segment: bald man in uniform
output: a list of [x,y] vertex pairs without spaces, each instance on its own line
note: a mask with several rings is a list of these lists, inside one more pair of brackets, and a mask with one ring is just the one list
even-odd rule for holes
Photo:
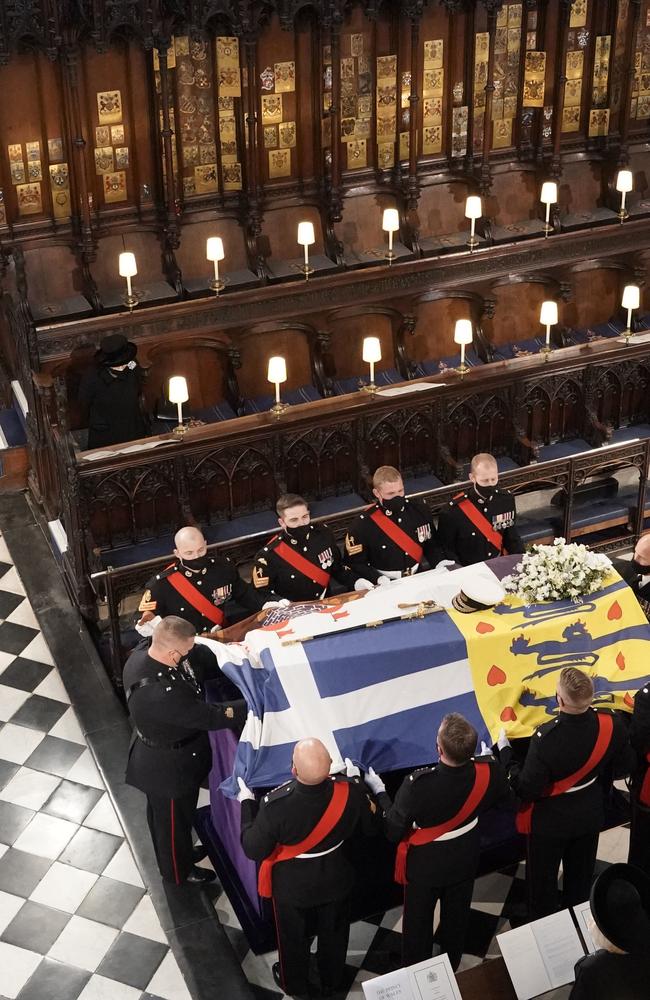
[[650,609],[650,533],[646,533],[640,537],[636,544],[631,560],[614,557],[612,559],[613,566],[635,593],[646,615]]
[[197,633],[215,632],[264,607],[265,598],[241,578],[232,562],[225,556],[207,554],[207,543],[200,529],[188,525],[175,534],[174,562],[148,582],[139,607],[140,616],[135,628],[143,635],[151,635],[151,624],[157,616],[177,615],[192,623]]
[[[326,748],[318,738],[299,741],[294,748],[292,766],[293,779],[270,792],[259,803],[240,777],[238,797],[242,804],[241,835],[244,853],[260,863],[259,894],[272,897],[277,930],[279,959],[273,971],[277,984],[291,997],[307,996],[311,928],[315,927],[318,939],[317,960],[323,995],[329,996],[340,986],[344,971],[349,931],[349,901],[354,882],[354,872],[341,847],[359,825],[366,834],[376,833],[378,829],[374,803],[368,798],[360,781],[358,769],[347,760],[348,776],[330,775],[331,759]],[[311,836],[318,826],[317,839]]]

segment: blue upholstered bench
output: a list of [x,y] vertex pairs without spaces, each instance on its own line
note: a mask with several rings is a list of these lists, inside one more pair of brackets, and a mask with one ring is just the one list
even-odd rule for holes
[[[414,367],[414,377],[437,376],[443,374],[448,369],[457,369],[460,365],[460,353],[452,356],[448,356],[438,360],[432,359],[416,363]],[[484,364],[473,349],[466,352],[465,362],[470,367],[475,367]]]
[[27,442],[25,420],[17,404],[8,408],[0,409],[0,450],[6,441],[6,447],[23,447]]
[[[335,396],[349,394],[357,392],[362,385],[368,384],[370,380],[368,373],[332,380],[332,391]],[[404,382],[402,375],[394,368],[375,372],[375,384],[379,387],[387,386],[392,384]]]
[[[306,385],[295,389],[282,392],[282,401],[291,405],[295,405],[318,400],[322,398],[317,389],[311,385]],[[275,396],[270,394],[254,398],[247,398],[243,400],[243,415],[249,415],[264,412],[270,410],[275,401]]]

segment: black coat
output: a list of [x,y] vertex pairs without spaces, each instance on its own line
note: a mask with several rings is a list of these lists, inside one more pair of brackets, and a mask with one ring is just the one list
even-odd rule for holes
[[79,401],[88,407],[88,449],[96,448],[120,443],[144,437],[148,434],[147,423],[141,409],[140,400],[142,380],[140,368],[128,369],[113,375],[109,367],[98,366],[84,373],[79,390]]
[[650,994],[650,954],[631,954],[619,955],[600,950],[595,953],[584,957],[577,962],[575,968],[576,980],[568,1000],[646,1000]]
[[[399,572],[406,576],[414,571],[415,561],[378,526],[369,516],[382,506],[376,503],[358,516],[351,525],[345,540],[345,549],[348,562],[357,575],[375,584],[384,571]],[[428,507],[418,500],[406,499],[403,512],[395,515],[385,511],[408,536],[423,547],[424,557],[433,569],[444,556]]]
[[[306,601],[319,599],[325,588],[290,564],[274,551],[281,541],[317,568],[326,572],[347,590],[352,590],[360,574],[352,570],[343,559],[333,534],[326,526],[310,525],[310,531],[303,545],[299,544],[291,535],[283,531],[270,540],[268,544],[258,552],[255,558],[252,575],[253,584],[266,601],[285,598],[291,601]],[[331,590],[331,581],[326,593]]]
[[[473,787],[475,774],[474,761],[455,767],[442,763],[419,769],[405,778],[392,804],[387,793],[382,793],[377,799],[384,812],[384,823],[387,836],[391,841],[399,841],[411,830],[414,822],[419,828],[436,826],[453,818],[465,803]],[[473,829],[458,837],[409,848],[407,859],[407,881],[433,887],[442,887],[475,877],[479,861],[479,828],[477,824]],[[510,793],[505,772],[493,758],[485,756],[479,760],[490,764],[490,781],[484,797],[476,810],[466,818],[467,824],[500,801],[509,799]]]
[[[174,798],[189,794],[194,788],[198,789],[211,768],[211,753],[207,732],[224,728],[240,729],[246,717],[245,703],[241,701],[231,703],[236,710],[234,719],[228,719],[225,713],[227,704],[208,705],[204,699],[203,685],[207,681],[221,679],[222,675],[214,654],[203,645],[195,646],[190,655],[191,663],[186,657],[177,668],[171,668],[150,657],[148,645],[142,644],[131,653],[124,668],[123,681],[129,711],[135,730],[126,770],[126,782],[148,794]],[[171,749],[171,744],[184,742],[182,747]],[[149,742],[157,746],[145,745],[140,734]]]
[[[250,800],[242,802],[241,836],[244,852],[252,860],[261,861],[270,855],[278,844],[288,845],[300,843],[314,828],[325,811],[333,793],[334,780],[328,778],[319,784],[310,786],[291,780],[264,796],[261,803]],[[298,906],[311,907],[343,899],[350,893],[354,882],[354,870],[345,855],[344,846],[323,856],[310,859],[295,859],[277,863],[273,869],[273,896]],[[363,833],[372,834],[377,832],[376,808],[357,779],[350,783],[349,795],[343,815],[332,831],[311,853],[320,853],[351,837],[360,823]],[[345,777],[336,776],[335,781],[348,781]]]
[[438,521],[438,535],[446,557],[462,565],[468,565],[488,560],[502,554],[485,537],[457,505],[467,498],[503,538],[503,544],[507,554],[515,554],[524,552],[524,546],[515,525],[516,513],[515,501],[509,493],[496,488],[488,497],[483,498],[472,488],[458,494],[440,514]]

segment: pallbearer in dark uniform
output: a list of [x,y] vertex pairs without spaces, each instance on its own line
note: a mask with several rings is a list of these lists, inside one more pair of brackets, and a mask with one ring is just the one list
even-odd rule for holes
[[636,765],[632,772],[631,793],[630,797],[632,809],[629,854],[628,862],[642,869],[650,876],[650,685],[647,684],[635,694],[633,714],[630,729],[630,740],[636,756]]
[[614,712],[608,709],[595,710],[591,707],[594,691],[591,677],[575,667],[566,667],[561,671],[557,687],[558,716],[540,727],[533,735],[524,764],[514,757],[505,733],[501,732],[498,742],[501,757],[513,789],[522,801],[517,824],[519,831],[528,836],[526,869],[531,920],[556,912],[559,906],[558,879],[559,866],[563,865],[564,907],[574,906],[588,898],[594,871],[599,833],[604,825],[604,795],[613,778],[629,773],[631,754],[624,724]]
[[405,498],[403,481],[400,472],[392,466],[381,466],[373,475],[373,493],[377,500],[370,508],[356,518],[346,535],[345,548],[348,560],[355,571],[374,584],[417,573],[426,558],[430,568],[435,568],[443,559],[444,555],[428,508],[418,500]]
[[346,591],[372,589],[372,584],[363,578],[344,561],[332,532],[325,526],[311,524],[309,506],[300,495],[286,493],[277,500],[276,509],[281,530],[256,554],[251,581],[265,601],[283,599],[293,602],[315,600],[325,596],[330,592],[332,581],[337,581]]
[[462,565],[469,565],[502,555],[523,553],[524,546],[516,527],[516,509],[514,499],[508,492],[498,489],[498,470],[496,460],[490,454],[482,453],[472,458],[469,477],[473,485],[467,490],[458,493],[441,513],[438,522],[438,536],[447,557]]
[[404,909],[402,929],[403,965],[410,965],[431,957],[433,944],[433,922],[436,903],[441,901],[441,915],[437,938],[443,952],[447,953],[454,971],[460,963],[469,919],[473,887],[479,861],[479,815],[510,794],[505,774],[486,746],[486,756],[474,757],[477,741],[476,729],[462,716],[453,712],[443,719],[437,734],[438,764],[418,769],[405,779],[392,804],[381,780],[372,770],[364,777],[384,812],[385,829],[390,840],[399,841],[395,874],[396,881],[404,885]]
[[616,557],[612,557],[612,563],[615,569],[622,577],[634,592],[646,616],[650,618],[650,532],[640,537],[636,544],[631,560]]
[[175,536],[174,563],[149,581],[139,606],[141,616],[135,627],[143,635],[151,634],[151,623],[156,616],[178,615],[191,622],[197,633],[218,631],[242,617],[241,607],[252,613],[263,608],[264,599],[251,585],[245,582],[227,557],[207,555],[207,542],[199,529],[188,526],[179,530]]
[[[354,872],[344,853],[343,845],[360,823],[363,832],[376,833],[375,804],[371,803],[359,778],[330,777],[331,758],[325,746],[316,738],[298,742],[294,749],[292,769],[294,779],[267,794],[259,805],[241,778],[239,799],[242,803],[241,832],[244,853],[253,860],[261,862],[258,885],[261,896],[272,897],[278,938],[279,964],[273,969],[278,984],[289,996],[305,996],[308,992],[310,935],[316,932],[318,939],[317,961],[323,995],[328,995],[340,985],[344,970],[349,931],[349,899],[354,883]],[[358,774],[358,769],[349,767],[349,771]]]
[[[195,867],[191,832],[200,786],[211,768],[211,753],[207,732],[224,728],[241,729],[246,717],[245,701],[208,705],[204,699],[204,681],[221,678],[221,673],[216,658],[205,646],[194,647],[195,629],[187,621],[171,615],[155,626],[150,646],[141,645],[132,652],[124,668],[123,681],[129,711],[135,730],[126,771],[126,782],[144,792],[147,797],[147,818],[163,880],[178,884],[186,882],[200,885],[213,880],[215,873]],[[192,662],[187,658],[192,651]]]

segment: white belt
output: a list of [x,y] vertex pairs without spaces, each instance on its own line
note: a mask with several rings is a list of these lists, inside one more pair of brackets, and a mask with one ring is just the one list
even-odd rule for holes
[[315,852],[303,853],[296,856],[296,859],[311,859],[325,856],[335,851],[341,846],[343,842],[340,842],[331,848],[324,851],[319,852]]
[[[476,816],[473,820],[461,827],[443,834],[430,843],[437,843],[439,842],[453,839],[463,835],[477,826],[478,820]],[[425,846],[423,845],[413,845],[416,846]],[[416,829],[420,829],[417,826]]]
[[574,786],[566,790],[565,794],[575,792],[587,788],[597,780],[597,775],[588,781],[582,784]]
[[415,563],[413,567],[409,568],[408,573],[405,574],[401,571],[393,571],[372,567],[379,574],[393,580],[401,579],[404,575],[409,576],[414,575],[419,567],[419,563]]

